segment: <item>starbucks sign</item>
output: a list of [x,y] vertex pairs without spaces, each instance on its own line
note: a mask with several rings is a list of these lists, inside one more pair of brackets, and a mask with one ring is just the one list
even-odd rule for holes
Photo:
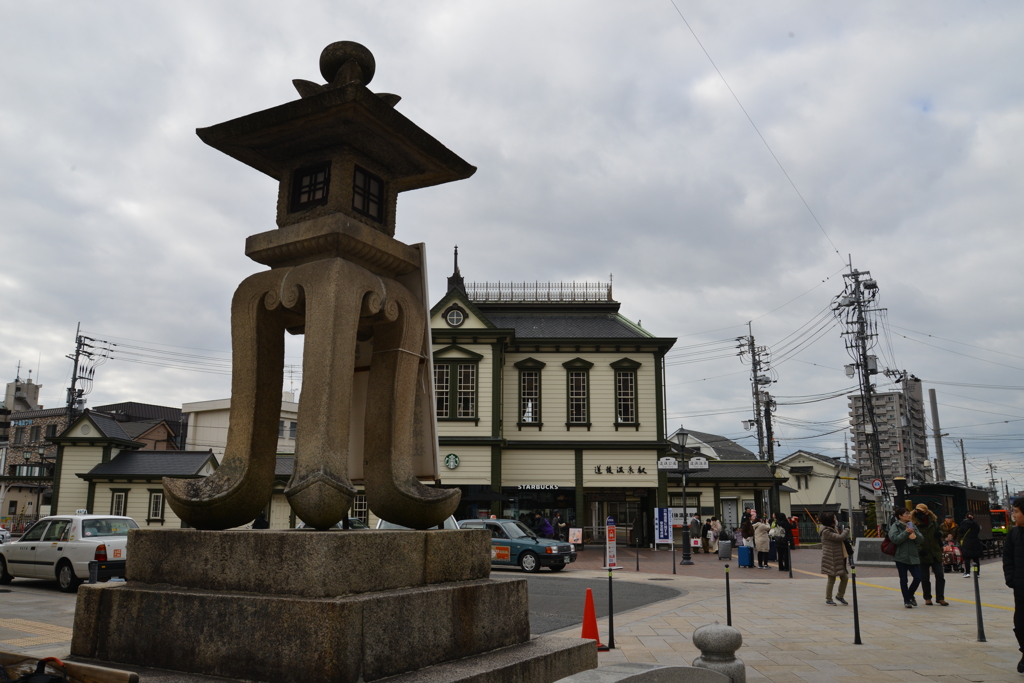
[[460,464],[460,459],[455,453],[451,453],[446,455],[444,459],[444,465],[449,469],[455,470]]

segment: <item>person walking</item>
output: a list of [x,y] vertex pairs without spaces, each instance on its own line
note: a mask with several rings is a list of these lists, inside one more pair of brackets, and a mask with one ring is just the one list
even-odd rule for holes
[[694,542],[696,539],[699,543],[701,528],[701,521],[699,516],[695,513],[690,521],[689,528],[690,545],[694,554],[701,552],[700,551],[700,545],[695,545]]
[[782,529],[782,533],[776,538],[779,571],[790,571],[792,559],[791,553],[792,547],[792,541],[791,524],[784,514],[780,512],[774,512],[774,518],[776,527]]
[[723,530],[723,526],[716,516],[711,517],[711,526],[714,536],[712,542],[712,553],[717,554],[718,552],[718,544]]
[[[551,521],[551,524],[554,530],[555,538],[561,541],[565,541],[568,536],[568,528],[566,523],[562,518],[560,512],[556,511]],[[634,522],[634,536],[635,538],[637,533],[638,523]],[[640,517],[638,515],[637,520],[639,521]]]
[[769,532],[771,527],[765,521],[758,519],[752,526],[755,548],[757,552],[758,567],[764,569],[769,569],[768,558],[770,547],[770,541]]
[[710,518],[708,518],[701,528],[701,543],[705,553],[711,554],[712,541],[711,536],[713,535]]
[[[837,602],[843,605],[849,605],[844,597],[849,578],[847,570],[847,554],[844,541],[849,533],[847,529],[838,527],[835,514],[831,512],[824,512],[819,519],[821,526],[820,534],[822,550],[821,573],[827,577],[826,594],[826,604],[835,606]],[[840,580],[839,587],[835,595],[835,602],[832,597],[834,585],[837,578]]]
[[[1024,497],[1018,497],[1012,501],[1011,510],[1011,518],[1013,525],[1007,534],[1004,545],[1003,560],[1004,579],[1006,586],[1013,590],[1014,602],[1013,628],[1018,644],[1019,650],[1024,653]],[[1016,667],[1019,673],[1024,673],[1024,654]]]
[[917,532],[921,539],[918,549],[925,605],[932,605],[932,592],[931,577],[934,576],[935,586],[935,600],[938,605],[947,606],[949,604],[944,598],[945,579],[943,567],[943,551],[942,542],[936,515],[930,511],[926,504],[922,503],[917,505],[912,514],[912,518],[917,528]]
[[754,548],[754,534],[753,525],[749,517],[745,517],[742,522],[740,528],[743,540],[743,545],[749,547]]
[[[887,533],[889,540],[897,546],[894,558],[897,569],[899,573],[900,585],[906,608],[914,608],[917,604],[914,595],[921,582],[920,561],[918,550],[918,546],[921,541],[920,536],[916,533],[914,524],[911,518],[911,511],[905,508],[896,508],[896,520],[891,524]],[[908,573],[912,576],[913,580],[908,587],[907,577]]]
[[539,536],[546,539],[551,539],[554,534],[554,530],[551,524],[540,512],[535,512],[535,522],[534,531]]
[[940,531],[943,538],[951,534],[955,540],[959,538],[959,528],[954,519],[953,514],[946,514],[944,520],[940,527]]
[[252,529],[270,529],[270,524],[268,520],[267,520],[263,511],[261,511],[257,517],[252,523]]
[[962,556],[964,560],[964,578],[969,578],[971,574],[970,566],[972,561],[980,573],[980,560],[983,550],[980,537],[980,525],[975,521],[973,513],[968,513],[966,517],[960,524],[960,544]]

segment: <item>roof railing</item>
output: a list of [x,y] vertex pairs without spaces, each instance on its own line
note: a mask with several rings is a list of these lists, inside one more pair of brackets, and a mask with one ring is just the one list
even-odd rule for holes
[[613,302],[612,283],[582,282],[533,283],[525,282],[482,282],[482,283],[465,283],[466,293],[470,300],[476,302],[510,303],[529,302]]

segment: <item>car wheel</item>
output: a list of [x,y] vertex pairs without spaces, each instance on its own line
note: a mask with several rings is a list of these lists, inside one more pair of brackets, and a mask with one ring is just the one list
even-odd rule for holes
[[538,556],[532,552],[526,550],[520,557],[519,564],[524,571],[530,573],[534,573],[539,571],[540,567]]
[[0,585],[7,585],[11,583],[14,577],[8,573],[5,561],[2,559],[0,559]]
[[70,563],[65,562],[58,567],[57,572],[57,580],[61,591],[66,592],[75,592],[82,581],[76,575]]
[[550,566],[551,571],[556,572],[562,571],[565,567],[566,566],[563,562],[563,564],[558,564]]

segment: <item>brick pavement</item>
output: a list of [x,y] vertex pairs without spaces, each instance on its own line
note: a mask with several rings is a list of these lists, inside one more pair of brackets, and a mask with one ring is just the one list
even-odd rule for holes
[[[1020,657],[1012,631],[1012,593],[1002,584],[1001,571],[990,560],[981,566],[980,582],[987,643],[978,643],[972,580],[948,573],[945,593],[950,606],[925,606],[919,590],[919,608],[904,608],[895,570],[862,568],[857,572],[862,645],[853,645],[853,607],[824,605],[825,578],[805,568],[820,560],[820,551],[800,550],[793,581],[775,571],[729,570],[734,624],[745,640],[738,654],[747,665],[748,680],[783,683],[900,682],[1022,681],[1024,677],[1015,672]],[[713,558],[695,557],[696,566],[684,568],[688,574],[667,578],[665,572],[634,572],[634,556],[620,553],[620,562],[629,568],[616,572],[615,581],[658,581],[687,590],[689,594],[615,616],[615,650],[600,655],[601,664],[625,661],[688,664],[699,654],[689,638],[696,627],[726,619],[724,571]],[[573,564],[577,576],[607,576],[606,572],[586,568],[586,563]],[[598,622],[603,641],[607,643],[607,618]],[[578,626],[559,633],[566,637],[579,637]],[[652,559],[648,570],[667,563],[667,552],[662,563]],[[852,603],[852,590],[847,589],[846,599]]]

